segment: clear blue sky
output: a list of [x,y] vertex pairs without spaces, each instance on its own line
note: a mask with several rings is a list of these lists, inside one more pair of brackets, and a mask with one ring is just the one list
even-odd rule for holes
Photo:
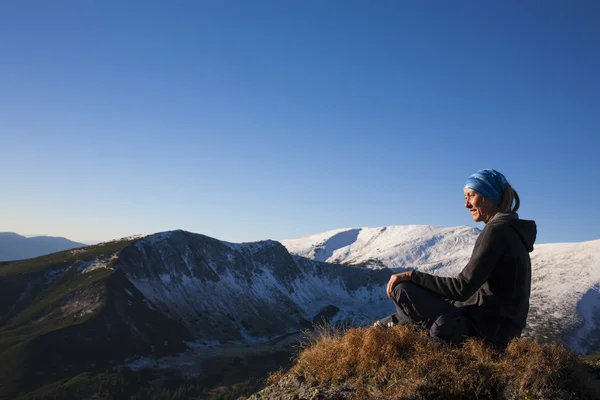
[[594,1],[276,1],[11,1],[0,2],[0,231],[65,236],[75,240],[104,240],[139,233],[184,229],[231,241],[292,238],[336,228],[412,224],[447,226],[474,225],[464,206],[462,190],[466,178],[478,169],[495,168],[504,173],[522,197],[521,217],[538,221],[538,243],[600,239],[600,2]]

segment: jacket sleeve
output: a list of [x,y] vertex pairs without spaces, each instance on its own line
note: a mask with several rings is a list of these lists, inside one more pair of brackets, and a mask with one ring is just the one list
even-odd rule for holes
[[421,286],[445,298],[463,302],[470,298],[488,279],[497,263],[501,258],[505,251],[507,245],[505,235],[502,229],[496,226],[489,226],[482,231],[475,244],[472,255],[467,265],[459,274],[456,278],[436,276],[418,271],[413,271],[411,278],[411,282]]

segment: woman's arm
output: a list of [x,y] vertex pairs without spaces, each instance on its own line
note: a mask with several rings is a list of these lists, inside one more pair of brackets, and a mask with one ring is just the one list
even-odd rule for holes
[[450,300],[465,301],[471,297],[488,279],[496,265],[506,250],[507,241],[504,230],[499,226],[487,226],[481,233],[477,240],[471,257],[467,265],[456,278],[434,276],[423,272],[415,271],[411,274],[411,282],[419,285]]

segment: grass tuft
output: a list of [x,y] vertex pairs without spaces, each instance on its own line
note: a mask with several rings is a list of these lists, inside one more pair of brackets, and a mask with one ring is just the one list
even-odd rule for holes
[[[321,328],[301,347],[296,364],[292,367],[291,372],[301,376],[311,385],[343,385],[368,398],[412,398],[425,395],[437,396],[443,399],[510,398],[532,399],[597,398],[586,383],[589,367],[582,359],[558,345],[547,346],[528,339],[513,340],[503,353],[476,339],[470,339],[458,347],[441,344],[430,339],[425,331],[411,327],[399,326],[390,329],[382,328],[355,328],[344,331]],[[278,382],[284,374],[279,373],[269,381]]]

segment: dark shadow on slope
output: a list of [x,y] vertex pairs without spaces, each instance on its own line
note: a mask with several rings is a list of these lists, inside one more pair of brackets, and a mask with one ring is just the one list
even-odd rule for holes
[[356,241],[361,229],[353,229],[336,234],[327,240],[324,245],[319,251],[315,259],[319,261],[325,261],[331,257],[336,250],[346,247],[352,244]]
[[582,322],[574,337],[575,342],[572,344],[577,348],[581,350],[583,354],[592,354],[600,352],[600,285],[596,285],[588,290],[577,304],[576,310],[578,315]]

